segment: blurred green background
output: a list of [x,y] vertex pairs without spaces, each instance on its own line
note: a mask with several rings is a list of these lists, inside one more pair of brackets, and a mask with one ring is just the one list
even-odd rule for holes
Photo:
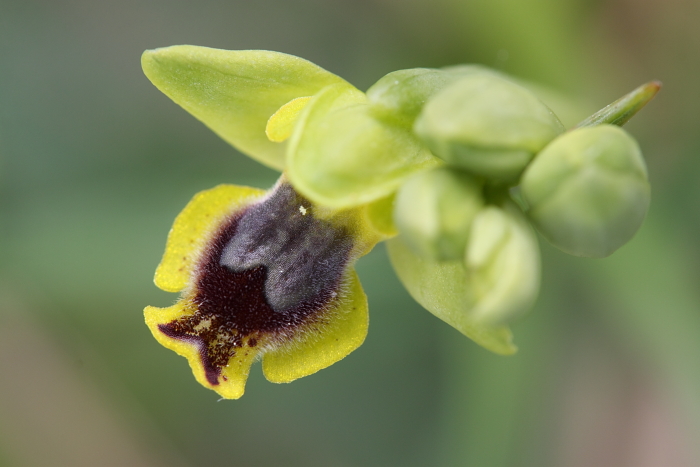
[[[700,465],[700,183],[698,112],[700,105],[700,3],[693,0],[215,0],[188,1],[0,0],[0,466],[471,466],[635,467]],[[572,258],[544,244],[543,290],[534,311],[513,326],[520,354],[506,358],[489,354],[416,305],[398,283],[381,246],[359,262],[358,269],[370,302],[371,326],[366,343],[342,362],[287,386],[267,383],[255,365],[244,398],[225,402],[196,383],[184,359],[156,343],[141,319],[144,305],[168,306],[176,297],[158,290],[151,281],[173,219],[195,192],[224,182],[269,187],[278,175],[242,156],[154,88],[141,73],[139,59],[143,49],[187,43],[229,49],[270,49],[305,57],[364,89],[393,69],[478,62],[547,86],[571,99],[565,123],[572,124],[646,81],[659,78],[665,85],[660,95],[628,125],[647,157],[653,193],[650,215],[634,240],[607,260]]]

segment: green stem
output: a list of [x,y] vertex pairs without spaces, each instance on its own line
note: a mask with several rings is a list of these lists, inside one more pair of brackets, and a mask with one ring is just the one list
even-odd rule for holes
[[595,113],[572,128],[572,129],[603,124],[612,124],[620,126],[624,125],[656,95],[661,88],[662,84],[658,81],[652,81],[641,86]]

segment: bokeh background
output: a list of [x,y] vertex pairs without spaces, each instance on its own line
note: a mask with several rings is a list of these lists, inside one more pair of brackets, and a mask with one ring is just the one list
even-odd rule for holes
[[[700,466],[700,134],[697,130],[700,105],[700,2],[690,0],[139,0],[0,0],[0,466],[436,466],[671,467]],[[286,386],[267,383],[255,365],[244,398],[225,402],[196,383],[184,359],[157,344],[141,319],[144,305],[168,306],[175,296],[159,291],[151,281],[173,219],[194,193],[224,182],[269,187],[278,175],[242,156],[155,89],[141,73],[139,59],[143,49],[187,43],[229,49],[270,49],[305,57],[364,89],[393,69],[478,62],[541,84],[563,96],[566,123],[572,124],[647,80],[661,79],[665,89],[627,128],[638,138],[649,165],[654,199],[647,220],[633,241],[606,260],[572,258],[543,243],[544,267],[542,294],[533,311],[513,326],[520,354],[504,358],[486,352],[415,304],[397,282],[381,246],[359,262],[358,269],[370,301],[371,325],[366,344],[339,364]]]

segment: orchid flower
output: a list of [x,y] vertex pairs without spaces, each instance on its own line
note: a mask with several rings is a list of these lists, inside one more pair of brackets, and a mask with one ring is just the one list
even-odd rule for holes
[[[167,308],[145,307],[146,323],[159,343],[187,358],[197,381],[226,398],[241,398],[252,363],[261,358],[264,375],[272,382],[289,382],[336,363],[362,344],[368,329],[368,304],[353,263],[385,239],[393,266],[409,293],[426,309],[489,350],[506,355],[516,352],[508,322],[530,309],[539,289],[540,261],[534,226],[549,240],[576,254],[608,252],[628,240],[641,223],[649,200],[642,158],[626,143],[605,146],[606,137],[588,133],[585,140],[611,156],[596,165],[608,168],[606,160],[621,161],[614,170],[633,170],[634,189],[618,189],[625,176],[609,180],[610,192],[619,193],[615,213],[599,210],[601,201],[588,191],[597,183],[579,183],[589,172],[572,168],[561,173],[551,168],[563,157],[578,168],[586,157],[558,155],[585,147],[578,140],[570,145],[557,116],[529,90],[504,75],[480,66],[401,70],[385,76],[364,93],[341,78],[301,58],[270,51],[229,51],[191,46],[176,46],[144,52],[142,60],[143,71],[156,87],[241,152],[283,173],[271,190],[224,184],[197,194],[175,220],[154,279],[160,289],[181,294],[175,304]],[[633,104],[640,108],[638,96],[586,126],[610,123]],[[582,243],[570,232],[582,225],[599,235]],[[511,190],[521,179],[525,180],[521,202],[511,199]],[[557,214],[570,203],[583,207],[567,217]],[[540,207],[545,199],[556,199],[556,206]]]

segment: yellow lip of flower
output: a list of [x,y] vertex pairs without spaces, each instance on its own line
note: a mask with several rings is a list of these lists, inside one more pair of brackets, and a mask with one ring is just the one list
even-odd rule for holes
[[176,219],[168,239],[165,255],[156,273],[155,284],[166,291],[181,292],[180,301],[168,308],[146,307],[146,321],[156,339],[164,346],[187,358],[197,380],[226,398],[239,398],[243,393],[250,365],[262,356],[264,374],[270,382],[287,382],[313,373],[342,359],[362,343],[367,333],[368,319],[367,300],[352,265],[355,259],[369,251],[383,237],[373,228],[367,208],[339,211],[318,208],[301,196],[283,179],[269,192],[246,187],[223,185],[197,194]]

